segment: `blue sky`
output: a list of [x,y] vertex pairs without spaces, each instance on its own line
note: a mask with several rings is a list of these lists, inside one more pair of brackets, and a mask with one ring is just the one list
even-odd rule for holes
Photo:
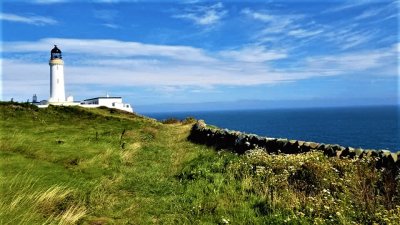
[[49,52],[55,43],[62,50],[65,63],[66,92],[78,100],[98,96],[104,96],[107,92],[114,96],[121,96],[140,111],[190,110],[190,105],[195,105],[197,110],[207,110],[211,103],[214,109],[233,109],[273,107],[275,102],[288,103],[287,108],[298,102],[294,107],[313,106],[399,104],[399,22],[399,2],[386,0],[374,1],[175,1],[150,1],[106,0],[79,1],[67,0],[34,0],[26,1],[4,0],[0,14],[2,38],[1,58],[2,68],[1,100],[25,101],[36,93],[40,99],[47,99],[49,95]]

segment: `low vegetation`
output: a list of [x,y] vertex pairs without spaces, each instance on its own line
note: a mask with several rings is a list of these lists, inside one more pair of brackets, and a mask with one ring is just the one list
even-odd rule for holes
[[1,103],[0,170],[1,191],[0,208],[0,224],[233,224],[400,224],[400,179],[398,171],[377,169],[374,161],[328,158],[318,152],[293,155],[269,155],[257,149],[238,155],[225,151],[216,151],[208,147],[191,143],[186,140],[194,119],[162,123],[152,119],[107,108],[87,109],[75,107],[52,107],[40,109],[27,104]]

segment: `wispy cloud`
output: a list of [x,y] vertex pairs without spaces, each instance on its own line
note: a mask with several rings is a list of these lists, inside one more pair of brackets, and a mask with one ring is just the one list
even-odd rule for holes
[[222,3],[218,3],[208,6],[191,6],[190,8],[186,8],[184,13],[173,15],[174,18],[184,19],[189,20],[193,22],[198,25],[209,26],[209,25],[213,25],[219,22],[227,13]]
[[108,28],[117,29],[121,27],[116,23],[115,24],[115,20],[118,16],[118,11],[116,10],[94,10],[93,12],[93,16],[97,19],[98,19],[102,22],[101,25],[106,27]]
[[291,30],[287,33],[289,35],[295,37],[301,38],[313,36],[320,34],[325,31],[323,29],[311,30],[307,30],[300,28],[299,29]]
[[236,50],[229,50],[221,51],[220,54],[223,57],[237,61],[248,62],[257,63],[269,61],[273,60],[282,59],[287,57],[287,55],[284,51],[280,51],[268,50],[263,46],[246,46],[246,47]]
[[357,21],[365,21],[373,19],[372,21],[378,22],[382,22],[389,19],[398,18],[399,14],[398,10],[399,8],[400,2],[395,0],[392,1],[388,0],[386,1],[378,2],[381,4],[372,4],[370,8],[365,10],[359,15],[354,18]]
[[116,24],[110,23],[106,23],[102,24],[102,25],[109,28],[116,29],[120,28],[120,26]]
[[374,9],[370,9],[365,11],[361,14],[359,16],[355,17],[355,20],[360,20],[365,19],[379,15],[382,11],[382,9],[380,8],[376,8]]
[[241,11],[245,15],[251,18],[262,22],[266,24],[266,28],[262,32],[266,34],[277,33],[285,33],[291,30],[292,29],[296,29],[296,21],[298,21],[304,18],[304,16],[303,15],[291,14],[282,15],[278,14],[275,14],[271,12],[263,11],[256,11],[249,9],[245,9]]
[[0,20],[8,21],[13,22],[23,23],[40,26],[47,25],[53,25],[58,23],[58,21],[54,19],[49,17],[37,16],[22,16],[14,14],[6,13],[0,13]]
[[[324,44],[324,48],[328,48],[332,49],[345,51],[356,48],[365,48],[367,44],[376,40],[380,35],[381,29],[376,24],[388,18],[393,12],[393,3],[386,3],[374,4],[375,8],[366,10],[358,16],[354,17],[350,20],[331,20],[321,23],[320,20],[316,20],[313,14],[304,15],[298,14],[282,14],[269,10],[258,9],[256,10],[247,8],[242,10],[242,14],[248,18],[263,24],[264,28],[258,30],[255,34],[253,39],[258,42],[265,43],[269,43],[273,45],[279,45],[286,44],[287,48],[293,47],[298,48],[304,44],[310,49],[314,42]],[[339,7],[342,9],[350,9],[356,7],[361,6],[359,2],[354,4],[350,2]],[[339,8],[334,8],[336,13]],[[361,3],[366,5],[366,2]],[[376,19],[370,19],[376,17]]]
[[312,57],[306,58],[305,62],[307,67],[312,68],[317,71],[327,71],[334,72],[338,74],[344,74],[350,71],[354,72],[359,71],[367,71],[372,69],[388,67],[386,66],[390,65],[391,71],[387,74],[381,74],[384,75],[397,75],[396,69],[396,55],[398,54],[397,43],[389,48],[380,49],[367,51],[361,51],[349,53],[340,54],[328,56],[316,57]]
[[47,50],[51,45],[58,44],[64,51],[84,55],[89,54],[98,57],[139,57],[137,56],[146,57],[152,57],[157,58],[162,57],[175,60],[190,61],[200,61],[209,62],[214,60],[213,58],[208,56],[202,49],[186,46],[160,45],[146,44],[138,42],[127,42],[115,40],[93,39],[71,39],[48,38],[35,42],[17,42],[9,43],[5,42],[3,50],[5,52],[42,52]]
[[323,13],[335,13],[341,11],[348,10],[357,7],[359,7],[366,4],[379,2],[379,0],[359,0],[357,1],[347,0],[335,7],[333,7],[329,9],[322,12]]
[[336,44],[339,49],[346,50],[351,48],[356,47],[369,42],[376,36],[377,31],[374,29],[364,28],[360,28],[358,23],[351,23],[349,24],[336,24],[335,26],[331,25],[328,27],[330,27],[329,31],[322,34],[322,37],[326,38],[326,40]]
[[118,15],[118,11],[114,10],[94,10],[93,13],[94,17],[99,19],[107,21],[114,20]]

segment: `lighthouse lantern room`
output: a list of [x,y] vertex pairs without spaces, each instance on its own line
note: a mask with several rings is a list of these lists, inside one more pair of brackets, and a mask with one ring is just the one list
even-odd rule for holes
[[63,69],[64,63],[62,59],[62,53],[60,49],[55,45],[53,49],[51,51],[51,55],[49,63],[50,67],[50,96],[49,103],[61,103],[66,101],[65,95],[64,78],[64,71]]

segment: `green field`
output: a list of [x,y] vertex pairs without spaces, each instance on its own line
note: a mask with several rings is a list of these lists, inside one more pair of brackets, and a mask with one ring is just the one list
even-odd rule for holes
[[153,119],[106,108],[88,109],[77,107],[50,107],[42,110],[28,104],[1,103],[1,132],[0,155],[1,169],[0,224],[226,224],[400,224],[400,179],[398,171],[375,169],[374,160],[359,161],[347,159],[328,158],[317,152],[294,155],[268,155],[260,150],[250,151],[243,155],[237,155],[224,151],[220,151],[201,145],[194,144],[186,140],[192,125],[191,121],[162,123]]

